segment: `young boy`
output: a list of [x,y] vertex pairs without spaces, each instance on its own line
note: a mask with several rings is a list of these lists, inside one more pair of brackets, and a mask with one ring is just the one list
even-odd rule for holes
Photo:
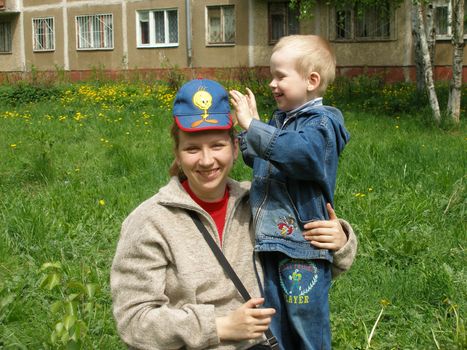
[[260,122],[253,93],[248,88],[246,96],[235,90],[230,91],[232,104],[236,110],[239,125],[247,131],[241,137],[241,148],[245,163],[254,168],[254,177],[251,188],[250,197],[256,234],[255,250],[260,253],[265,275],[264,290],[265,306],[277,309],[270,327],[282,349],[331,349],[331,343],[328,294],[331,281],[332,245],[326,244],[322,238],[314,246],[304,239],[308,228],[312,227],[311,221],[327,219],[326,203],[333,204],[338,158],[349,138],[341,113],[338,109],[322,105],[322,97],[328,85],[335,78],[335,58],[327,41],[315,35],[295,35],[282,38],[274,47],[270,61],[272,79],[270,86],[278,107],[269,124]]

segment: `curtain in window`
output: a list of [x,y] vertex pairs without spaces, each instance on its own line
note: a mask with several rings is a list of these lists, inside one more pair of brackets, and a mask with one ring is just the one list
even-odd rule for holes
[[448,6],[438,6],[440,7],[435,7],[435,15],[434,13],[435,21],[435,26],[437,31],[436,35],[447,35],[448,33]]
[[11,26],[11,22],[0,22],[0,52],[11,52],[12,46]]
[[34,41],[33,45],[33,49],[37,51],[46,50],[54,50],[54,25],[53,18],[42,18],[40,19],[33,19],[33,25],[34,35],[33,39]]
[[215,7],[217,8],[209,8],[208,11],[209,36],[209,42],[214,43],[218,43],[222,42],[221,31],[221,12],[220,7]]
[[224,41],[227,43],[234,43],[235,41],[235,10],[233,6],[223,7],[224,23],[224,37],[225,35]]
[[159,44],[164,43],[165,43],[165,25],[164,12],[160,11],[156,12],[154,12],[155,32],[155,42]]
[[173,11],[168,11],[169,32],[169,43],[178,43],[178,18],[177,11],[175,10]]
[[362,38],[390,38],[390,15],[389,6],[387,3],[385,7],[380,6],[376,7],[363,9],[360,11],[356,10],[356,36]]
[[149,35],[149,12],[145,11],[147,12],[139,12],[139,16],[140,34],[140,38],[141,44],[149,44],[150,40]]

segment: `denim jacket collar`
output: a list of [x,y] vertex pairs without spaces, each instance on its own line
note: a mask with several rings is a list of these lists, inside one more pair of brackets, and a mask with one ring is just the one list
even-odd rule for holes
[[322,106],[323,104],[323,100],[322,96],[317,98],[313,99],[298,107],[290,111],[286,112],[278,111],[278,116],[281,121],[282,119],[284,124],[287,120],[288,120],[295,117],[302,112],[309,109],[309,108],[317,106]]

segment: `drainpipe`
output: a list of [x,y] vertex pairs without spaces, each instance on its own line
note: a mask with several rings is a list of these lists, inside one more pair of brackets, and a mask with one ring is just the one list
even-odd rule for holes
[[186,18],[186,29],[187,49],[187,65],[190,69],[192,66],[192,51],[191,30],[192,32],[191,25],[191,0],[185,0]]

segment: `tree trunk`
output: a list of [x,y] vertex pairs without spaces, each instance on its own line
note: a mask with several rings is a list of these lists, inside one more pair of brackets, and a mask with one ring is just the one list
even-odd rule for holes
[[462,84],[463,59],[464,37],[464,0],[451,0],[452,16],[451,15],[452,20],[451,24],[452,32],[453,58],[452,70],[453,74],[450,86],[448,105],[448,113],[455,123],[460,123],[460,117],[461,92]]
[[419,1],[414,0],[412,4],[412,11],[416,11],[413,13],[412,20],[413,30],[416,32],[420,39],[420,44],[423,60],[425,82],[428,94],[430,106],[432,110],[435,121],[439,123],[441,119],[440,109],[434,85],[433,75],[433,71],[429,52],[428,48],[427,39],[423,17],[423,13],[422,6]]
[[425,81],[424,72],[423,57],[421,49],[421,42],[420,35],[418,30],[416,30],[417,26],[416,24],[418,20],[418,15],[416,11],[412,11],[412,34],[414,49],[414,59],[416,74],[416,81],[417,91],[422,92],[425,88]]
[[426,30],[428,49],[430,55],[431,63],[432,67],[434,67],[434,63],[436,38],[436,29],[434,23],[434,7],[432,2],[431,2],[424,6],[426,22]]

